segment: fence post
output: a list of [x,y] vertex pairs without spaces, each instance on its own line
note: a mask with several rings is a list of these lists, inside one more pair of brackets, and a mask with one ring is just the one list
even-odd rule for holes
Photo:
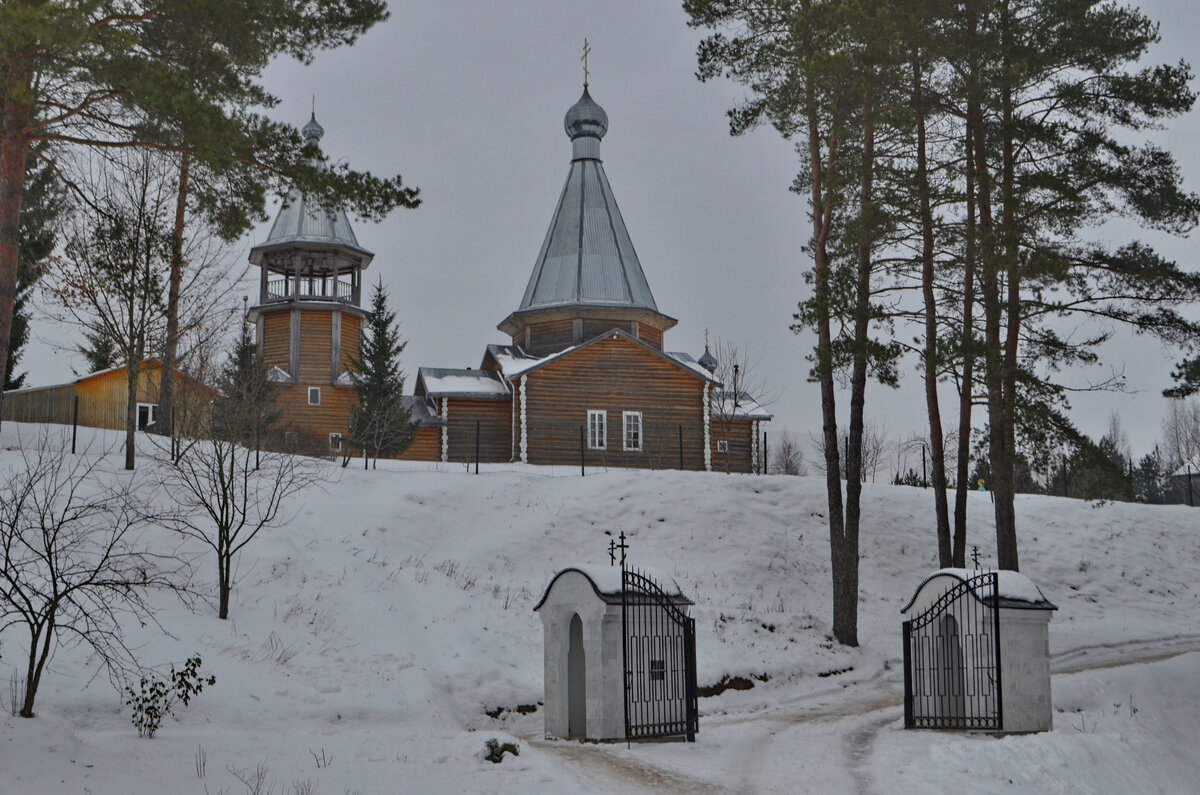
[[76,454],[77,429],[78,425],[79,399],[78,393],[74,397],[73,423],[72,424],[73,428],[72,435],[72,455]]
[[480,431],[481,421],[477,419],[476,421],[475,434],[475,474],[479,474],[480,450]]
[[580,457],[581,477],[585,476],[585,449],[584,426],[580,425],[579,428],[580,450]]
[[767,432],[762,432],[762,461],[761,474],[769,474],[768,469],[769,458],[767,450]]
[[678,441],[679,463],[679,469],[683,471],[684,467],[683,440],[683,432],[682,425],[678,425]]

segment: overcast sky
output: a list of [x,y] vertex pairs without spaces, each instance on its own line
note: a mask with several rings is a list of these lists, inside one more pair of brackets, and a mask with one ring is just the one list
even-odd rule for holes
[[[567,173],[571,149],[561,121],[582,90],[581,50],[585,36],[591,42],[590,91],[611,120],[600,150],[605,169],[660,310],[680,320],[665,338],[665,348],[701,354],[705,333],[749,349],[769,390],[778,394],[769,435],[787,429],[803,436],[820,430],[819,395],[806,378],[812,337],[790,332],[791,314],[804,294],[805,202],[787,190],[798,167],[793,147],[768,128],[736,139],[729,135],[724,111],[744,95],[741,87],[725,81],[702,84],[695,77],[697,44],[704,32],[690,30],[678,3],[613,0],[603,2],[427,0],[391,3],[392,18],[351,47],[320,55],[310,67],[281,62],[268,73],[267,85],[283,102],[273,113],[300,126],[307,121],[314,94],[327,154],[383,176],[398,173],[421,190],[423,205],[415,211],[399,211],[381,224],[354,223],[360,242],[377,255],[364,277],[371,284],[382,276],[409,343],[403,359],[411,390],[417,366],[478,367],[486,343],[506,341],[495,326],[518,306]],[[1124,371],[1135,394],[1076,397],[1072,415],[1083,430],[1099,438],[1113,410],[1119,411],[1138,457],[1158,440],[1173,357],[1153,343],[1126,340],[1107,349],[1105,369],[1076,379],[1099,379],[1110,367]],[[916,359],[906,363],[900,393],[873,384],[867,391],[867,411],[897,437],[920,431],[925,419]],[[1163,24],[1163,43],[1156,53],[1158,61],[1196,60],[1200,18],[1191,2],[1157,0],[1141,6]],[[1195,112],[1155,136],[1180,159],[1190,189],[1200,189],[1200,125]],[[66,381],[78,360],[38,345],[23,361],[31,386]],[[1189,261],[1191,240],[1154,240],[1166,255]],[[266,238],[262,227],[236,252],[242,263],[252,242]]]

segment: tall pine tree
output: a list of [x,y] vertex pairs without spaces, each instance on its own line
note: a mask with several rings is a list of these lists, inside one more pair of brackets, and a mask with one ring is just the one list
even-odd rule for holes
[[349,443],[363,450],[365,469],[371,454],[375,457],[392,457],[406,450],[412,443],[417,428],[403,401],[405,378],[400,368],[400,355],[408,343],[401,341],[395,325],[395,313],[388,308],[386,291],[380,282],[375,288],[366,330],[361,338],[357,357],[352,358],[359,403],[352,407],[348,431]]

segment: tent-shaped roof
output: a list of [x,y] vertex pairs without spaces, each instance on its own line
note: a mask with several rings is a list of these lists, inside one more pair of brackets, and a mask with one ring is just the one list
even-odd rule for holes
[[[255,253],[260,249],[275,249],[297,245],[301,247],[309,246],[347,248],[364,257],[362,267],[366,267],[374,255],[359,244],[346,213],[343,209],[328,210],[318,202],[294,189],[282,205],[264,242],[254,247],[250,261],[255,262]],[[315,114],[302,130],[307,143],[316,145],[324,133],[324,129],[315,121]]]
[[573,144],[573,156],[567,178],[519,308],[518,312],[566,306],[606,306],[658,310],[608,181],[599,153],[599,143],[608,128],[607,114],[590,96],[585,86],[583,96],[567,113],[564,124]]

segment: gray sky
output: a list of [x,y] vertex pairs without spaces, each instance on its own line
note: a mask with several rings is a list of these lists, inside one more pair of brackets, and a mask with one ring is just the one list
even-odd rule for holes
[[[314,93],[329,155],[380,175],[402,174],[406,183],[420,187],[424,204],[416,211],[399,211],[381,224],[354,223],[360,242],[377,255],[364,277],[372,284],[382,276],[409,343],[403,360],[411,388],[417,366],[477,367],[486,343],[506,341],[495,327],[519,302],[568,170],[571,149],[561,121],[582,90],[581,47],[588,37],[591,93],[611,119],[600,150],[610,182],[660,310],[680,320],[666,336],[665,347],[700,354],[705,332],[749,349],[769,390],[779,393],[769,434],[786,429],[802,435],[820,430],[819,395],[806,380],[812,337],[788,331],[797,301],[805,295],[803,246],[808,230],[804,201],[787,190],[798,167],[793,147],[768,128],[737,139],[729,136],[724,111],[744,95],[741,87],[725,81],[702,84],[695,78],[695,48],[703,32],[690,30],[678,2],[608,1],[391,2],[392,17],[351,48],[321,54],[309,68],[282,62],[268,73],[267,86],[283,100],[273,113],[300,126],[307,120]],[[1135,395],[1077,396],[1072,415],[1083,430],[1099,438],[1113,410],[1119,411],[1138,457],[1157,441],[1173,357],[1149,342],[1125,340],[1106,351],[1107,365],[1124,370]],[[916,359],[904,365],[904,385],[898,394],[878,385],[869,386],[866,409],[896,437],[920,430],[925,418]],[[1195,60],[1200,18],[1191,3],[1157,0],[1141,5],[1164,25],[1159,61]],[[1195,112],[1155,138],[1176,152],[1192,190],[1200,189],[1200,123]],[[32,386],[68,380],[76,359],[38,344],[22,361]],[[1191,253],[1190,240],[1154,240],[1165,254],[1185,261]],[[1116,240],[1137,230],[1105,230]],[[251,241],[235,251],[243,264]]]

